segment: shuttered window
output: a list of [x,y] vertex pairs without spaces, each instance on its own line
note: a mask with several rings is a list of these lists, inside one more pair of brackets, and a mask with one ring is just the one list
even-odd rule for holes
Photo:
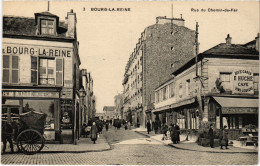
[[19,81],[19,58],[18,56],[8,55],[3,55],[3,83],[18,83]]
[[56,85],[63,85],[63,59],[56,59]]

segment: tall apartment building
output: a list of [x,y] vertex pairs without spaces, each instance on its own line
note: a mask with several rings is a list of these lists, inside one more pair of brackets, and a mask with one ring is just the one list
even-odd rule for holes
[[183,64],[189,59],[195,56],[195,31],[191,30],[184,26],[184,19],[180,18],[176,18],[156,17],[156,24],[149,26],[142,32],[138,42],[133,52],[132,52],[126,65],[123,83],[124,91],[124,100],[123,117],[135,125],[140,125],[145,126],[146,118],[151,118],[151,111],[154,107],[155,98],[154,95],[155,88],[165,81],[171,78],[171,73]]
[[115,116],[119,118],[120,119],[122,119],[123,115],[123,109],[122,111],[123,103],[123,94],[118,94],[114,97],[115,111]]

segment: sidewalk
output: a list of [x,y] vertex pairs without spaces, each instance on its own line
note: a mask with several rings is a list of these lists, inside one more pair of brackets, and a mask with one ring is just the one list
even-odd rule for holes
[[[95,152],[106,151],[111,149],[106,139],[103,135],[104,134],[100,134],[98,140],[97,138],[96,144],[93,144],[93,143],[90,138],[80,138],[80,140],[78,140],[77,145],[69,144],[45,144],[45,146],[40,153],[78,153],[91,152]],[[10,151],[9,143],[7,143],[7,147],[6,152],[9,153]],[[14,151],[17,152],[17,147],[18,146],[14,145]],[[1,149],[3,146],[3,144],[1,144]]]
[[[183,135],[180,135],[180,143],[176,144],[174,144],[170,141],[172,140],[162,140],[163,134],[155,134],[153,130],[149,135],[148,135],[146,130],[142,129],[137,129],[139,130],[133,130],[136,132],[143,135],[151,138],[160,142],[168,145],[177,149],[187,150],[192,151],[206,152],[213,153],[258,153],[258,147],[241,147],[238,142],[232,141],[234,142],[234,146],[229,146],[228,148],[230,149],[223,149],[223,150],[218,147],[213,148],[200,146],[196,143],[195,144],[195,140],[188,141],[184,140],[187,138]],[[237,147],[234,147],[235,146]]]

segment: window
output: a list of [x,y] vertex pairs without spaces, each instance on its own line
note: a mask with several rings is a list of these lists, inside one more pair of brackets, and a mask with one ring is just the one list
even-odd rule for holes
[[159,91],[157,91],[156,94],[156,101],[158,104],[159,100]]
[[41,22],[41,34],[54,34],[54,20],[48,20],[42,19]]
[[54,64],[55,60],[53,59],[40,59],[39,72],[40,78],[40,84],[46,84],[53,85],[55,84],[54,73]]
[[3,83],[18,83],[19,79],[19,61],[18,56],[7,55],[3,55]]
[[231,88],[231,84],[230,79],[231,77],[231,73],[220,73],[220,80],[222,81],[222,85],[226,91],[229,90],[230,92]]
[[175,87],[174,83],[171,83],[169,87],[170,87],[170,98],[174,97],[175,96],[174,87]]
[[186,96],[189,96],[190,94],[190,79],[186,80]]
[[259,91],[258,87],[259,89],[259,73],[255,73],[253,74],[254,80],[253,81],[254,91]]
[[165,94],[167,94],[167,90],[166,87],[164,87],[162,92],[163,94],[163,100],[166,100],[167,99],[167,95]]

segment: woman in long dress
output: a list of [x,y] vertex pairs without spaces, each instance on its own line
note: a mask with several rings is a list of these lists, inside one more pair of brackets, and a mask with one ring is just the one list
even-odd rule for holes
[[91,133],[91,139],[95,145],[97,139],[98,129],[94,121],[91,128],[91,130],[90,135]]

